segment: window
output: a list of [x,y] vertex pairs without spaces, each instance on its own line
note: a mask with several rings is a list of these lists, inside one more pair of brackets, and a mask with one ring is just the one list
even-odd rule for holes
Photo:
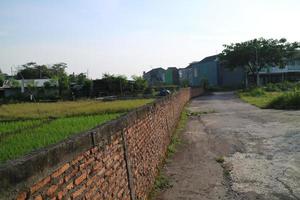
[[194,77],[198,77],[197,68],[194,68]]

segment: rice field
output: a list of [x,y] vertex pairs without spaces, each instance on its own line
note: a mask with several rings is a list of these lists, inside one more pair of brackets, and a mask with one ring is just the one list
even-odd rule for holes
[[0,106],[0,163],[9,160],[17,158],[34,150],[56,143],[69,137],[72,135],[86,131],[106,122],[115,119],[125,112],[153,101],[152,99],[140,99],[138,100],[124,100],[107,102],[91,101],[68,102],[46,103],[27,103],[4,105]]
[[75,116],[84,115],[90,115],[102,113],[126,112],[132,109],[143,105],[154,100],[152,99],[136,99],[134,100],[123,100],[103,102],[101,101],[94,101],[90,100],[73,102],[73,101],[62,102],[50,103],[25,103],[2,105],[0,107],[0,121],[7,120],[15,120],[34,119],[55,118]]

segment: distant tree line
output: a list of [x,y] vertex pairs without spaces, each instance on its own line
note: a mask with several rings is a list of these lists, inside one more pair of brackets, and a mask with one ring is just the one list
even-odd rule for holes
[[[26,86],[27,93],[34,94],[41,99],[71,99],[84,98],[113,95],[118,96],[132,96],[140,94],[151,93],[152,91],[148,87],[146,80],[139,76],[132,76],[132,80],[128,80],[126,76],[120,75],[103,74],[101,79],[94,80],[89,79],[85,73],[74,74],[76,73],[68,74],[66,73],[67,63],[58,63],[51,65],[40,65],[34,62],[30,62],[21,66],[14,77],[6,76],[0,71],[0,87],[4,84],[5,79],[9,79],[10,86],[13,88],[20,88],[21,86],[18,80],[39,79],[49,79],[49,81],[45,82],[42,88],[37,88],[33,80],[32,83],[27,81],[27,88]],[[18,98],[21,98],[22,94],[18,94]],[[58,93],[52,93],[55,89]]]
[[146,80],[139,76],[132,76],[132,80],[128,80],[126,76],[120,75],[115,75],[107,74],[108,73],[104,74],[103,75],[101,79],[94,80],[93,91],[94,96],[106,96],[113,95],[122,96],[126,96],[130,95],[130,96],[147,93],[147,94],[151,93],[150,89],[148,89],[148,85]]
[[0,68],[0,88],[3,84],[5,79],[5,76],[2,72]]

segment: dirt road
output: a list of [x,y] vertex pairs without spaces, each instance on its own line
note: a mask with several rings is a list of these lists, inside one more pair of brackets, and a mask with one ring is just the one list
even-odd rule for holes
[[170,162],[168,162],[163,171],[170,179],[172,187],[160,193],[156,199],[161,200],[197,200],[230,199],[245,200],[249,199],[296,200],[300,199],[300,111],[262,110],[241,101],[231,92],[224,92],[200,97],[192,100],[187,108],[197,116],[191,116],[189,120],[185,131],[182,135],[183,143]]

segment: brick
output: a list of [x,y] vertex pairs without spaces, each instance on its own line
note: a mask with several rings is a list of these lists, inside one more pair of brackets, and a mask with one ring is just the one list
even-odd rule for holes
[[74,199],[78,197],[82,194],[85,189],[84,185],[83,187],[76,191],[72,194],[72,198]]
[[34,200],[43,200],[43,197],[40,195],[39,195],[35,197]]
[[92,199],[104,199],[102,195],[100,193],[96,193],[93,197]]
[[96,163],[93,167],[93,171],[96,171],[102,167],[103,167],[103,164],[101,163]]
[[65,192],[64,191],[60,191],[59,193],[58,191],[57,198],[59,200],[63,199],[64,195],[65,197]]
[[71,190],[74,186],[73,182],[72,182],[70,183],[66,186],[66,188],[67,190]]
[[88,186],[92,185],[93,183],[97,181],[98,178],[99,180],[99,177],[95,175],[96,176],[91,177],[93,178],[88,179],[87,183],[85,184]]
[[120,162],[118,162],[112,167],[116,170],[120,165]]
[[56,178],[66,171],[67,170],[69,169],[70,165],[71,164],[67,163],[64,165],[55,172],[52,174],[52,178]]
[[120,159],[120,155],[115,155],[117,156],[113,156],[115,157],[113,158],[115,161]]
[[79,156],[71,162],[71,165],[75,165],[76,164],[83,159],[85,158],[83,157],[85,156],[81,155]]
[[105,172],[105,168],[103,168],[96,174],[101,177],[102,176],[103,176]]
[[85,157],[89,157],[90,153],[91,155],[90,149],[88,152],[87,150],[84,154]]
[[97,147],[95,147],[91,149],[91,153],[94,154],[100,149]]
[[85,198],[88,199],[92,199],[90,198],[94,195],[98,188],[97,187],[93,187],[93,188],[86,192],[85,194]]
[[112,169],[111,170],[107,170],[105,173],[105,176],[110,177],[114,172]]
[[51,197],[52,195],[53,197],[53,195],[57,189],[58,187],[58,185],[52,185],[47,191],[47,195]]
[[87,178],[87,172],[82,173],[78,178],[76,178],[74,183],[76,184],[74,185],[78,185]]
[[123,196],[124,190],[125,189],[121,189],[118,193],[117,195],[119,199],[120,198]]
[[31,194],[35,193],[37,191],[41,188],[43,187],[50,182],[51,179],[49,175],[48,177],[45,178],[31,187],[30,190]]
[[25,200],[27,197],[27,192],[22,192],[18,194],[16,198],[16,200]]
[[67,182],[73,177],[74,177],[79,170],[78,169],[74,169],[72,172],[64,177],[65,181],[66,182]]

